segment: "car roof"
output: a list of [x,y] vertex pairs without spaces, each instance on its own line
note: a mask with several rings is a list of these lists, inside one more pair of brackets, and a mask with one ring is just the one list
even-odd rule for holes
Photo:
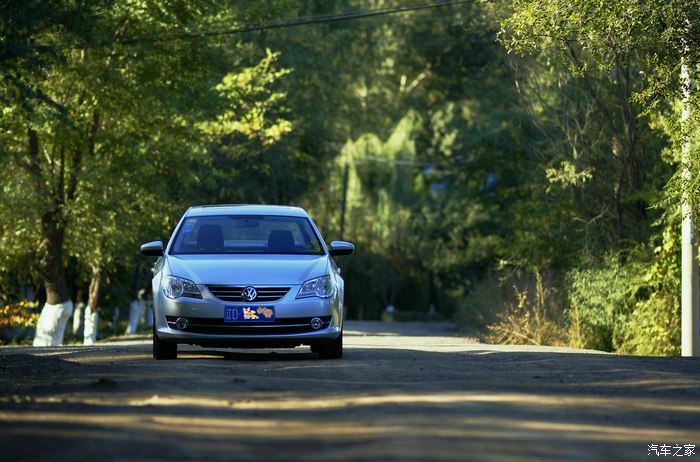
[[274,205],[260,205],[238,204],[222,204],[220,205],[203,205],[190,207],[186,213],[188,217],[200,216],[223,215],[266,215],[289,216],[308,217],[307,211],[299,207]]

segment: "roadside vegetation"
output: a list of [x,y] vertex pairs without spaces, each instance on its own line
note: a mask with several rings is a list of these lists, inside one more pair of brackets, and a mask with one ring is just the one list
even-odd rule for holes
[[[351,20],[321,21],[333,15],[406,6],[395,0],[223,2],[158,0],[97,2],[7,0],[0,8],[0,217],[0,297],[2,342],[30,338],[44,303],[69,316],[79,305],[81,318],[98,312],[103,335],[125,321],[131,303],[149,293],[149,263],[137,253],[141,242],[166,238],[188,205],[215,203],[278,203],[305,206],[329,240],[341,238],[355,242],[357,254],[341,262],[347,285],[346,301],[349,318],[382,319],[391,305],[398,320],[455,320],[460,327],[495,342],[566,345],[635,354],[677,355],[680,350],[680,197],[698,197],[698,162],[692,162],[690,182],[679,178],[681,146],[691,141],[690,159],[697,159],[697,93],[682,101],[680,65],[688,62],[694,79],[700,62],[700,4],[696,1],[499,0],[463,3]],[[296,25],[312,17],[316,24]]]

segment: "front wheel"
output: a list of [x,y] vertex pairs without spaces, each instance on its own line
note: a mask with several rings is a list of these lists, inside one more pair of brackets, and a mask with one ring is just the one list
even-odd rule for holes
[[155,324],[154,320],[153,329],[153,355],[154,359],[159,360],[172,360],[177,358],[177,344],[161,340],[157,335]]
[[322,344],[312,345],[312,351],[318,354],[320,359],[338,359],[342,358],[343,354],[343,336],[341,332],[337,339],[331,342]]

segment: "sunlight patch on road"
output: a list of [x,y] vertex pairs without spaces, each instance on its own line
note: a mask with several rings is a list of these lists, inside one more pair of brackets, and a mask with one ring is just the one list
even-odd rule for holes
[[[528,441],[535,445],[537,441],[604,442],[645,443],[651,441],[686,439],[691,442],[698,434],[691,430],[661,428],[644,425],[639,426],[621,425],[611,422],[592,423],[560,420],[534,413],[493,416],[483,408],[457,413],[431,408],[435,419],[426,421],[422,406],[400,409],[388,408],[380,414],[356,414],[349,420],[341,414],[318,411],[316,400],[306,401],[305,412],[286,412],[279,402],[256,402],[259,409],[265,408],[266,413],[238,413],[234,410],[221,410],[213,400],[199,402],[215,406],[208,410],[216,415],[188,414],[177,408],[171,408],[166,412],[119,410],[109,407],[78,411],[0,411],[0,422],[8,424],[3,431],[8,435],[73,439],[78,438],[140,442],[205,438],[208,444],[215,439],[223,444],[250,445],[257,441],[275,444],[312,438],[323,438],[338,442],[362,441],[369,437],[377,441],[402,441],[400,447],[431,452],[435,441],[464,445],[466,450],[473,441],[497,440],[501,445],[511,441]],[[477,402],[488,405],[501,402],[521,401],[521,396],[480,397],[475,395],[438,397],[424,400],[427,404]],[[407,403],[416,404],[417,396],[400,395],[389,397],[358,397],[346,402],[372,406]],[[156,406],[190,402],[164,399],[152,401]]]
[[177,407],[190,408],[233,409],[255,411],[317,411],[395,405],[425,405],[429,406],[438,405],[501,404],[530,407],[542,410],[560,411],[568,409],[588,409],[607,410],[612,412],[661,411],[679,413],[700,413],[700,403],[677,400],[673,401],[657,399],[640,399],[636,398],[563,395],[545,395],[518,393],[457,393],[418,394],[414,393],[395,393],[379,395],[344,395],[313,397],[294,393],[270,395],[255,393],[248,393],[246,399],[232,400],[196,395],[155,395],[145,398],[130,399],[81,397],[70,396],[41,398],[35,399],[36,403],[80,403],[98,406],[123,406],[144,407],[151,406],[167,408]]
[[677,412],[700,413],[700,403],[677,402],[673,403],[666,400],[645,400],[617,397],[573,396],[553,396],[530,394],[506,393],[440,393],[438,394],[395,394],[360,396],[356,395],[274,400],[264,399],[257,400],[253,399],[234,403],[233,406],[238,409],[262,410],[271,407],[282,410],[337,409],[353,407],[367,407],[385,405],[421,405],[447,404],[451,405],[475,403],[503,403],[544,407],[576,407],[612,409],[625,411],[636,410],[661,410]]

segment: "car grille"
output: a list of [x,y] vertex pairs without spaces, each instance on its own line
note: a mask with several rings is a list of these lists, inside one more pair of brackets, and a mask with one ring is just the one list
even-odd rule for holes
[[[221,301],[230,302],[248,302],[242,298],[242,293],[245,287],[238,286],[216,285],[208,285],[207,287],[214,296]],[[257,293],[257,297],[253,302],[274,302],[284,297],[290,289],[290,287],[255,287]]]
[[[247,322],[244,324],[226,323],[222,318],[187,318],[188,322],[188,326],[182,331],[191,333],[221,335],[266,335],[289,334],[298,334],[317,331],[325,329],[329,327],[332,320],[332,316],[321,316],[322,326],[318,329],[313,329],[310,325],[312,317],[294,318],[279,318],[272,322]],[[165,316],[169,327],[179,330],[176,326],[177,316]]]

